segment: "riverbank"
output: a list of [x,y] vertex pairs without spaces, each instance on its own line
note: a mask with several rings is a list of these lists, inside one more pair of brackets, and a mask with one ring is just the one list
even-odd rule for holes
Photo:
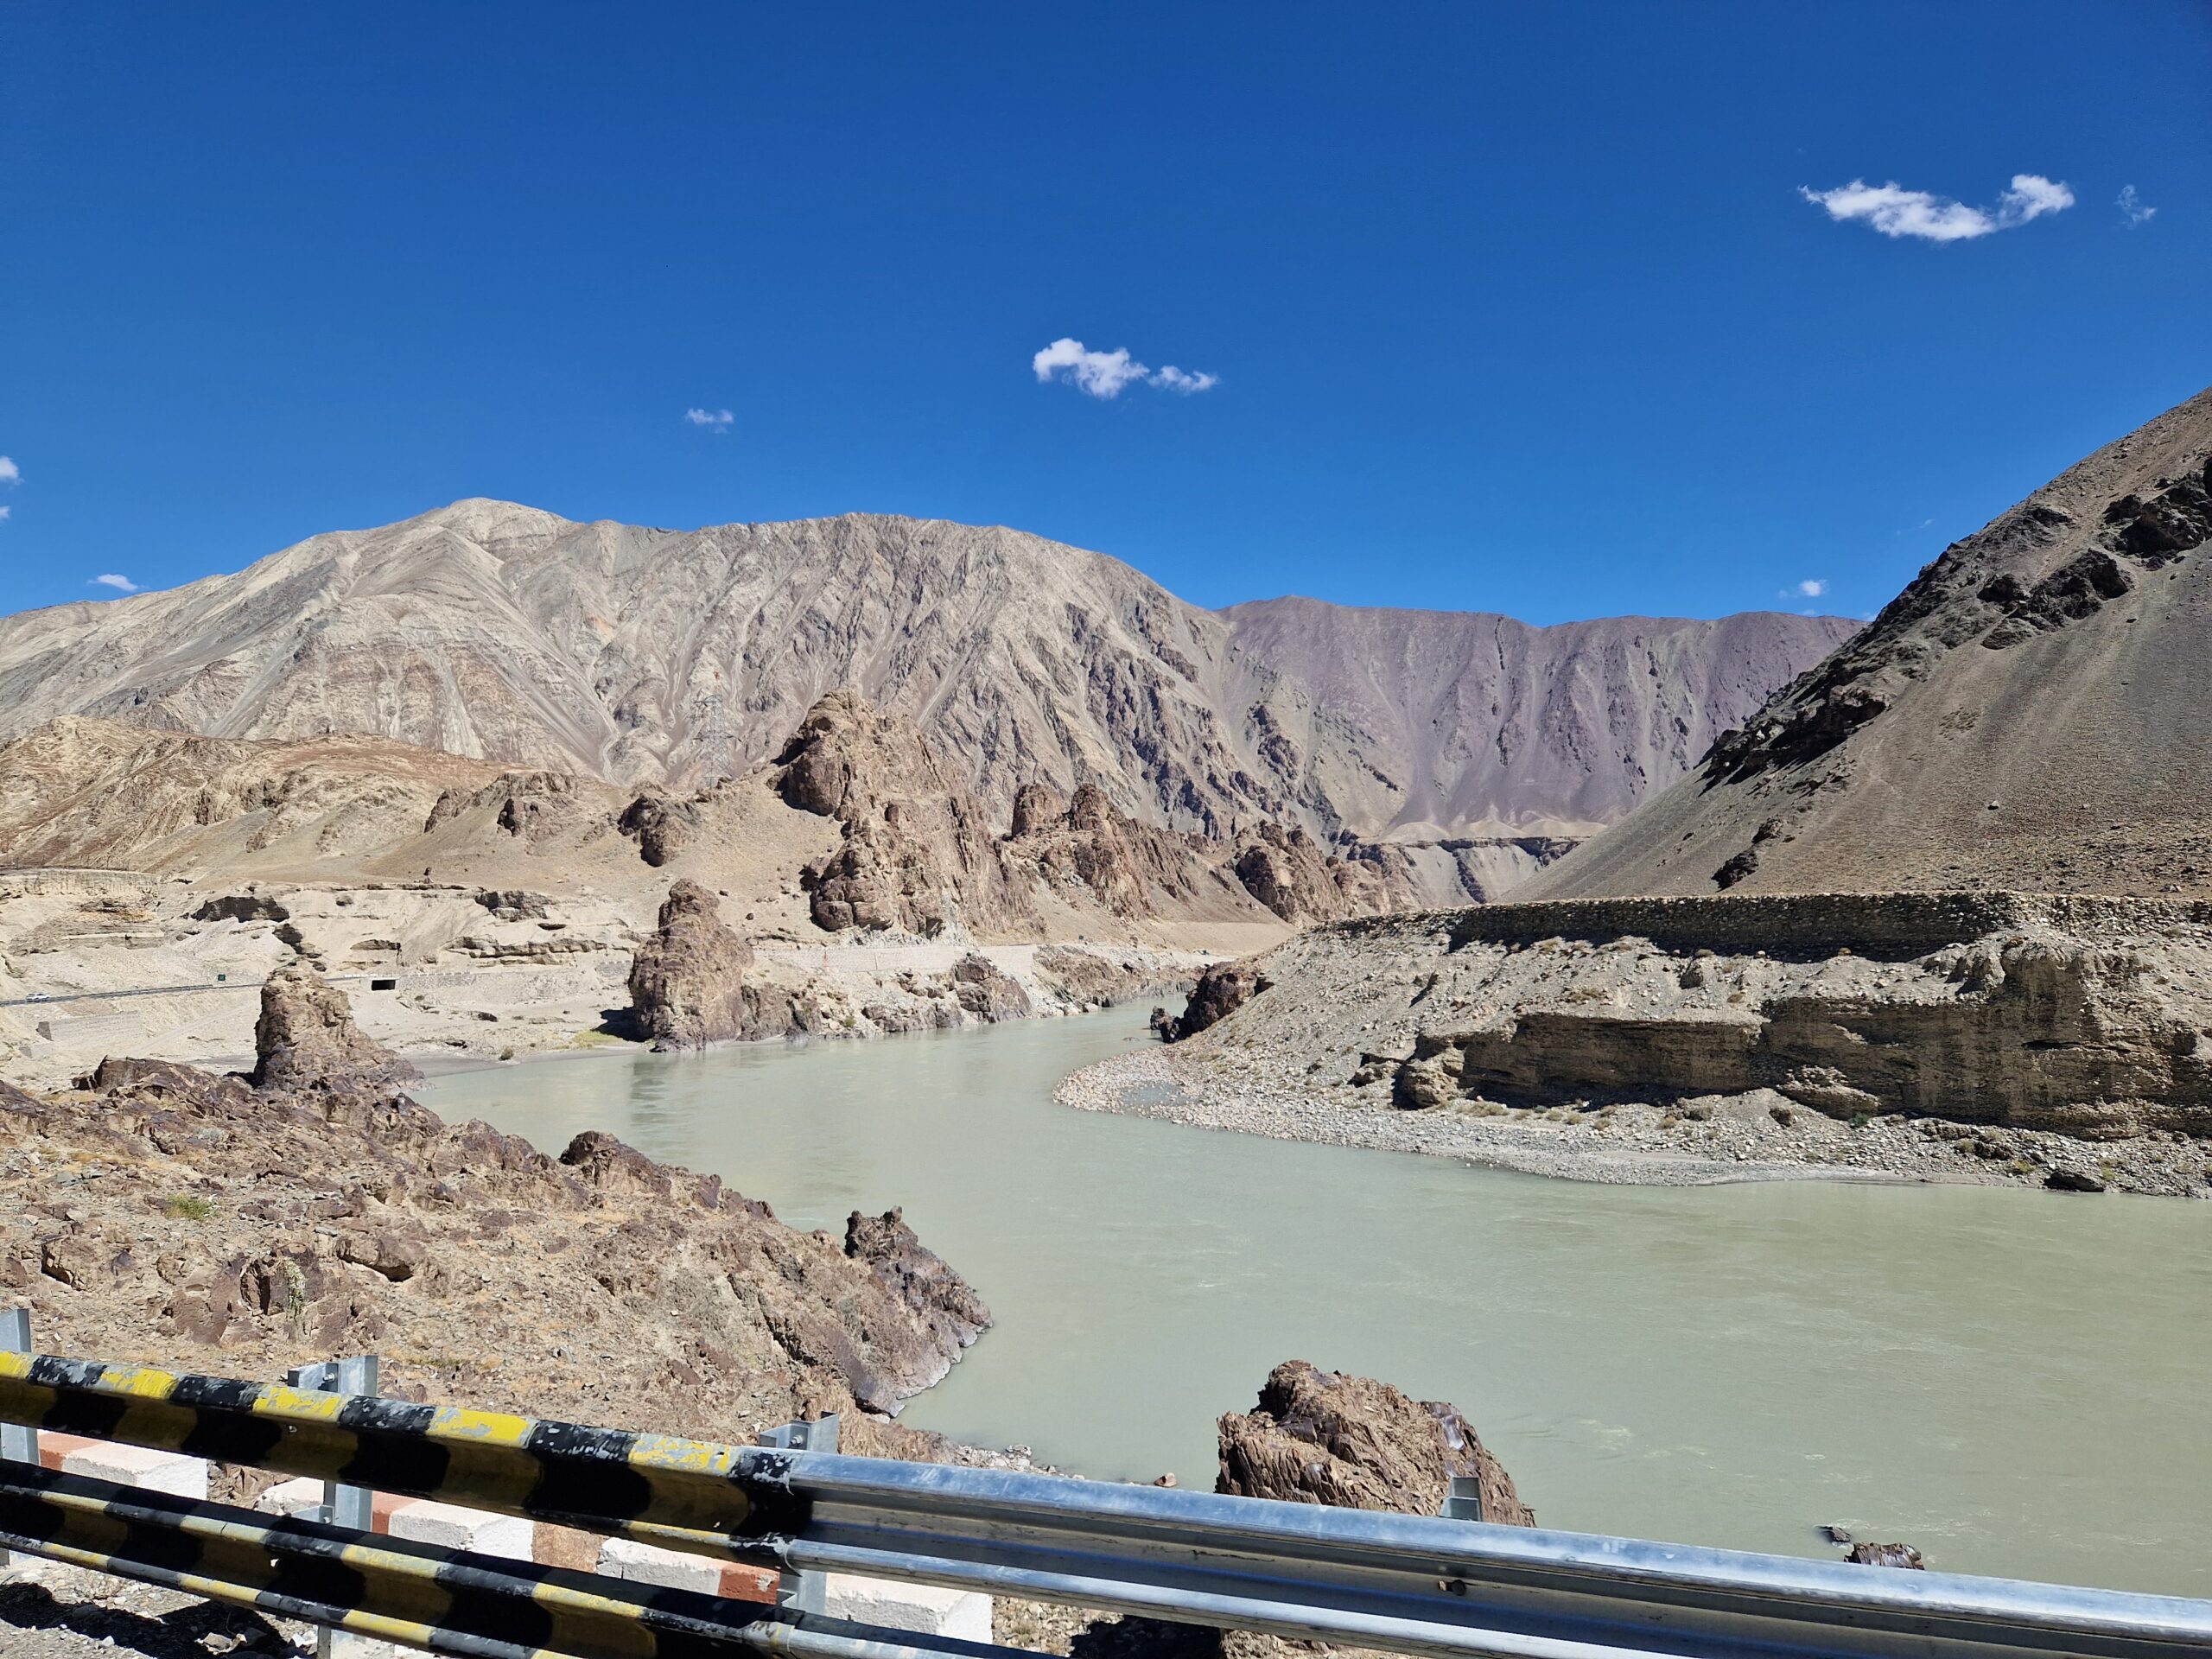
[[1065,1078],[1053,1096],[1063,1106],[1297,1141],[1426,1154],[1548,1178],[1611,1185],[1689,1186],[1751,1181],[1929,1183],[2048,1187],[2054,1178],[2151,1195],[2211,1197],[2205,1165],[2212,1154],[2183,1136],[2094,1143],[2050,1132],[1982,1128],[1891,1115],[1848,1123],[1803,1108],[1770,1090],[1687,1099],[1662,1107],[1631,1103],[1516,1109],[1473,1099],[1413,1112],[1397,1109],[1367,1089],[1281,1084],[1271,1063],[1216,1051],[1204,1062],[1165,1046],[1108,1058]]
[[[221,1069],[251,1053],[260,983],[285,963],[310,963],[347,995],[362,1030],[429,1071],[453,1063],[472,1066],[621,1046],[632,957],[641,936],[615,908],[524,893],[302,887],[267,899],[249,893],[220,911],[173,915],[137,934],[90,933],[67,899],[15,899],[0,919],[0,1077],[32,1089],[61,1089],[110,1056],[130,1055]],[[1207,950],[1128,943],[955,943],[912,939],[808,944],[773,938],[754,940],[749,978],[786,994],[811,1038],[858,1037],[1071,1014],[1146,998],[1170,999],[1216,956]],[[956,969],[970,957],[988,964],[995,996],[963,995]]]

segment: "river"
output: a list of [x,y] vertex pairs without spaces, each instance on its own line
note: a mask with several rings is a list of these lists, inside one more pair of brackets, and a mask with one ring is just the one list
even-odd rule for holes
[[984,1444],[1027,1443],[1040,1459],[1087,1475],[1212,1483],[1214,1418],[1249,1406],[1269,1367],[1287,1357],[1385,1378],[1419,1397],[1453,1401],[1501,1458],[1544,1525],[1721,1546],[1819,1554],[1818,1524],[1916,1545],[1942,1569],[2212,1596],[2212,1204],[1975,1188],[1796,1183],[1682,1189],[1573,1185],[1408,1154],[1285,1142],[1053,1106],[1052,1087],[1071,1071],[1147,1039],[1139,1014],[1131,1012],[868,1042],[752,1046],[685,1057],[613,1051],[443,1076],[423,1097],[452,1122],[476,1116],[556,1152],[579,1129],[608,1129],[655,1158],[720,1174],[797,1226],[840,1228],[849,1210],[893,1206],[986,1297],[997,1325],[904,1420]]

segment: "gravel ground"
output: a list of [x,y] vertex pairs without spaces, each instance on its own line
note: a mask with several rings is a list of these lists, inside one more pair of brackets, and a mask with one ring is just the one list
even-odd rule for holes
[[1610,1184],[1688,1185],[1732,1181],[1814,1179],[1874,1182],[1938,1182],[2045,1185],[2055,1173],[2126,1191],[2212,1198],[2212,1153],[2185,1136],[2150,1135],[2118,1142],[2088,1142],[2050,1133],[1968,1126],[1891,1114],[1847,1124],[1794,1103],[1771,1090],[1700,1097],[1664,1108],[1637,1103],[1515,1109],[1474,1099],[1414,1112],[1390,1105],[1388,1085],[1296,1087],[1268,1075],[1264,1063],[1211,1056],[1203,1074],[1166,1046],[1116,1057],[1073,1074],[1055,1092],[1060,1103],[1082,1109],[1126,1113],[1185,1124],[1321,1143],[1422,1153],[1550,1177]]
[[244,1659],[283,1659],[315,1649],[314,1627],[34,1558],[16,1555],[0,1571],[0,1650],[13,1659],[86,1659],[86,1656],[126,1652],[158,1659],[200,1659],[236,1652]]

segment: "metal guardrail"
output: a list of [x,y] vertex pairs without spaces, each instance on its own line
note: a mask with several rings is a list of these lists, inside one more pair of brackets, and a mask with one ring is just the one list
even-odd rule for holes
[[[1573,1534],[774,1447],[739,1447],[136,1368],[0,1353],[0,1419],[630,1535],[698,1554],[775,1563],[791,1572],[844,1572],[1408,1653],[1511,1659],[2175,1659],[2212,1653],[2212,1602],[1868,1567]],[[296,1615],[488,1659],[531,1645],[588,1656],[750,1649],[834,1656],[999,1651],[938,1638],[861,1630],[789,1607],[735,1615],[735,1605],[489,1558],[404,1547],[347,1529],[254,1516],[30,1471],[0,1479],[0,1543],[142,1577],[168,1572],[193,1592],[315,1609]],[[220,1573],[177,1567],[180,1537],[223,1554]],[[561,1628],[499,1624],[516,1611]]]

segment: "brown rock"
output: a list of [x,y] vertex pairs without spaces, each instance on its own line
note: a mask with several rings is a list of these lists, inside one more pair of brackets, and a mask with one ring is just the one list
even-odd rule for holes
[[855,690],[842,690],[819,698],[778,758],[772,785],[789,805],[839,820],[846,839],[838,852],[802,874],[816,925],[833,932],[852,928],[900,931],[933,938],[959,925],[996,925],[1013,912],[982,804],[962,785],[911,719],[882,714]]
[[255,1088],[267,1091],[346,1090],[381,1088],[419,1076],[412,1065],[357,1029],[346,996],[311,970],[289,967],[277,969],[264,984],[256,1033],[257,1065],[250,1079]]
[[949,1369],[950,1351],[970,1345],[992,1323],[991,1313],[974,1290],[938,1255],[923,1245],[895,1208],[874,1217],[855,1211],[849,1218],[844,1242],[844,1255],[864,1263],[902,1305],[915,1311],[934,1332],[937,1344]]
[[770,1034],[762,1028],[759,997],[748,995],[744,976],[753,962],[751,948],[721,920],[715,898],[699,884],[686,879],[673,882],[659,912],[656,932],[638,947],[628,982],[637,1030],[659,1049],[698,1048],[712,1043]]
[[1179,1041],[1211,1027],[1240,1008],[1251,998],[1271,988],[1271,983],[1251,960],[1244,959],[1211,965],[1203,972],[1188,999],[1183,1014],[1157,1027],[1164,1041]]
[[1444,1402],[1417,1402],[1386,1382],[1319,1370],[1306,1362],[1291,1360],[1271,1371],[1253,1413],[1224,1414],[1219,1421],[1219,1471],[1216,1491],[1230,1494],[1431,1516],[1439,1515],[1453,1477],[1479,1480],[1484,1519],[1495,1523],[1534,1526],[1534,1514],[1520,1501],[1510,1475],[1485,1448],[1456,1408]]
[[1033,1011],[1032,1002],[1024,988],[985,957],[972,953],[959,958],[951,970],[956,997],[962,1008],[988,1023],[1026,1018]]
[[620,833],[637,839],[643,862],[656,868],[666,864],[688,845],[696,831],[700,815],[695,804],[677,798],[663,788],[648,786],[629,803],[616,821]]

